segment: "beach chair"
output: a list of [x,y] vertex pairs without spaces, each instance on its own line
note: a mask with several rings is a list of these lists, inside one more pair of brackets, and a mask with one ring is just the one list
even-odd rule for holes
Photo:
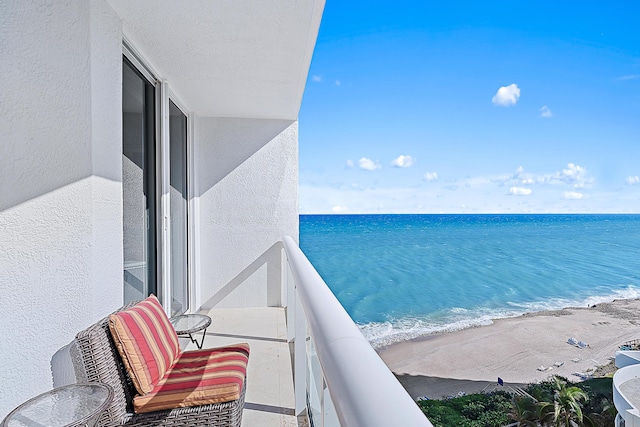
[[[99,419],[98,426],[124,426],[141,427],[146,426],[181,427],[202,425],[240,427],[246,388],[246,367],[249,355],[249,349],[247,343],[213,349],[182,351],[176,345],[178,336],[172,337],[175,333],[155,297],[142,302],[129,304],[77,334],[73,352],[76,377],[86,382],[103,382],[114,389],[114,399]],[[155,311],[155,326],[145,322],[145,327],[155,327],[160,320],[166,326],[163,330],[174,344],[175,358],[168,366],[166,375],[147,384],[142,372],[132,372],[134,360],[125,361],[116,342],[109,323],[114,321],[114,316],[127,312],[139,304],[148,312]],[[169,377],[175,373],[180,376],[184,372],[190,372],[181,378]],[[151,391],[139,390],[143,385]],[[153,329],[156,337],[159,330]],[[133,337],[137,343],[139,338]]]
[[578,341],[575,338],[571,337],[569,339],[568,337],[567,343],[571,345],[577,346],[578,345]]

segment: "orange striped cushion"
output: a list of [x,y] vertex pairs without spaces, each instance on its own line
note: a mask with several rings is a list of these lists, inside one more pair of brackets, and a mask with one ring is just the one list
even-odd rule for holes
[[201,405],[231,401],[239,399],[244,383],[249,355],[249,344],[242,343],[236,345],[218,348],[188,351],[182,353],[174,365],[151,392],[133,399],[135,413],[145,413],[159,410]]
[[181,354],[177,335],[161,305],[156,297],[152,295],[145,300],[126,310],[110,315],[109,320],[109,327],[119,353],[137,391],[142,394],[149,393]]

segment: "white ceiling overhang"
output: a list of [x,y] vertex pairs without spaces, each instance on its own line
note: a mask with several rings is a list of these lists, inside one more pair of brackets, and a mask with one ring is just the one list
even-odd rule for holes
[[123,33],[132,46],[170,87],[187,109],[201,116],[251,118],[297,119],[324,6],[325,0],[108,0],[123,21]]

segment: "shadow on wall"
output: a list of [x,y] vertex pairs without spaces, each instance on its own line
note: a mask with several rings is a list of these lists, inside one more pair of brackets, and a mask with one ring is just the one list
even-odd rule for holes
[[75,340],[60,349],[53,355],[50,363],[52,375],[53,385],[54,388],[78,382],[80,379],[76,377],[75,366],[74,368],[73,358],[77,356],[77,351],[75,348]]
[[[284,254],[284,247],[281,240],[274,244],[225,285],[202,305],[199,311],[205,313],[214,307],[235,290],[261,268],[266,265],[267,271],[267,300],[266,305],[270,307],[282,307],[282,294],[283,272],[282,266]],[[74,358],[79,357],[75,340],[60,349],[53,355],[50,363],[53,383],[53,387],[58,387],[84,380],[76,373],[77,366],[74,365]]]
[[201,196],[214,186],[295,122],[290,120],[253,119],[231,118],[197,118],[196,123],[196,140],[197,152],[196,156],[197,168],[197,181],[196,197]]
[[282,242],[278,241],[225,285],[202,305],[199,311],[205,313],[213,308],[236,289],[244,282],[263,266],[267,265],[267,307],[278,307],[282,306],[282,284],[283,278],[282,271],[283,251],[284,247]]

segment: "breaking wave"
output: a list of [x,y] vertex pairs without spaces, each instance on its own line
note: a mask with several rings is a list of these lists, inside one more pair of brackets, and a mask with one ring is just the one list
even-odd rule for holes
[[556,310],[569,307],[588,307],[602,303],[625,299],[640,299],[640,288],[633,286],[628,286],[604,295],[593,295],[580,299],[571,299],[553,298],[525,303],[508,302],[506,307],[497,309],[481,308],[468,309],[460,307],[451,308],[429,316],[401,318],[383,322],[372,322],[358,325],[361,331],[374,348],[379,348],[400,342],[436,334],[443,333],[492,324],[495,319],[515,317],[528,313]]

